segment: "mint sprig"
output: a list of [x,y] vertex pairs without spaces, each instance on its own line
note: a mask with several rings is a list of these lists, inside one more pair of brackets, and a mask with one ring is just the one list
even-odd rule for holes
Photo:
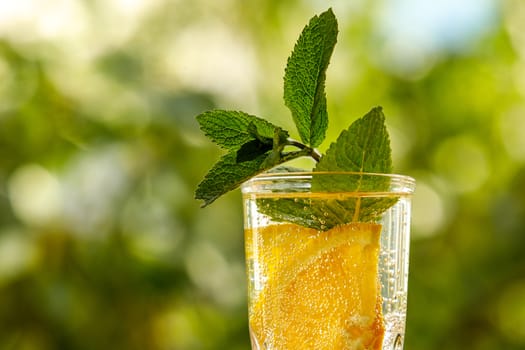
[[[325,88],[326,71],[337,40],[338,28],[336,17],[330,8],[318,16],[314,16],[303,30],[287,62],[284,79],[284,103],[290,110],[301,141],[290,138],[289,132],[261,118],[239,111],[211,110],[196,117],[204,133],[227,152],[213,167],[198,186],[195,197],[204,201],[203,206],[208,205],[225,193],[239,187],[242,183],[259,174],[295,158],[308,156],[317,161],[312,181],[312,192],[325,190],[347,192],[366,190],[367,181],[343,182],[333,176],[316,176],[315,172],[336,172],[379,173],[389,173],[392,169],[390,143],[381,106],[374,108],[363,117],[357,120],[333,142],[325,154],[321,155],[315,148],[324,141],[328,124],[328,118]],[[382,212],[395,203],[396,199],[359,198],[318,200],[312,198],[296,199],[260,199],[262,211],[276,221],[286,221],[323,230],[337,225],[355,221],[372,221]],[[389,181],[386,177],[373,183],[374,190],[388,189]]]
[[[304,156],[310,156],[318,162],[320,155],[314,148],[323,141],[328,123],[328,117],[326,109],[326,99],[324,90],[326,70],[337,39],[337,21],[331,9],[314,17],[304,29],[288,61],[284,80],[285,102],[290,109],[303,143],[290,138],[287,131],[260,118],[243,112],[219,110],[208,111],[196,117],[204,134],[220,146],[226,149],[229,153],[216,163],[197,188],[195,197],[204,201],[203,206],[207,206],[223,194],[234,189],[248,179],[287,161]],[[286,146],[296,147],[295,151],[283,152]]]
[[282,153],[289,136],[287,132],[261,118],[240,111],[211,110],[196,117],[202,129],[210,139],[229,152],[219,160],[207,174],[196,190],[196,198],[204,201],[203,207],[208,205],[224,194],[240,186],[243,182],[260,173],[288,160],[290,156]]

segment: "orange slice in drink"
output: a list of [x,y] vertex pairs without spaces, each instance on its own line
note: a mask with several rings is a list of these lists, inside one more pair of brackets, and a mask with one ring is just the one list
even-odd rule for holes
[[255,349],[344,349],[375,350],[381,348],[384,331],[378,273],[379,239],[381,226],[376,224],[352,223],[323,232],[291,224],[273,225],[246,231],[247,257],[252,260],[262,279],[255,281],[250,291],[252,297],[249,312],[252,342]]

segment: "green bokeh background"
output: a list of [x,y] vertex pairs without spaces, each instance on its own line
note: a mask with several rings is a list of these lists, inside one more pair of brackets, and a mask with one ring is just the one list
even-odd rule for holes
[[[109,349],[249,349],[240,193],[235,190],[204,210],[193,198],[193,190],[222,152],[200,133],[194,116],[212,107],[243,110],[266,118],[297,135],[282,99],[282,78],[286,59],[302,27],[312,15],[332,6],[340,22],[340,37],[326,78],[330,124],[323,151],[342,129],[376,105],[383,105],[393,143],[395,171],[415,177],[419,185],[414,201],[406,349],[469,350],[525,349],[525,50],[525,1],[476,1],[459,20],[453,1],[444,1],[440,26],[449,30],[425,37],[438,9],[427,1],[425,6],[407,6],[411,1],[393,0],[357,1],[199,0],[90,0],[23,1],[0,4],[0,350]],[[481,5],[490,9],[470,26]]]

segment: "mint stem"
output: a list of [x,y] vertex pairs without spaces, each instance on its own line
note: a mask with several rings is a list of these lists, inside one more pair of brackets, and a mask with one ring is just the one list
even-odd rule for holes
[[316,149],[308,146],[296,140],[289,138],[287,140],[287,144],[293,146],[300,148],[305,156],[309,156],[313,158],[316,162],[320,162],[322,155]]

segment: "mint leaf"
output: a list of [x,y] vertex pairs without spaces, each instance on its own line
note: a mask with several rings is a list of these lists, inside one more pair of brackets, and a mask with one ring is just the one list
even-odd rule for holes
[[[385,123],[385,118],[381,107],[375,107],[363,117],[357,120],[346,130],[341,133],[336,142],[332,144],[315,168],[312,178],[311,192],[356,193],[367,191],[380,192],[389,190],[390,181],[389,177],[371,176],[364,173],[389,173],[392,169],[390,142]],[[277,222],[285,221],[320,230],[326,230],[338,225],[354,222],[367,222],[376,220],[380,214],[397,202],[397,197],[377,197],[355,196],[329,199],[312,197],[308,198],[290,198],[258,199],[259,210]],[[348,181],[349,176],[341,172],[352,172],[359,173],[354,177],[354,181]],[[330,172],[330,174],[315,174],[315,172]]]
[[332,225],[326,226],[322,210],[314,200],[310,198],[261,198],[257,200],[258,210],[276,222],[284,222],[291,223],[306,227],[322,230],[333,227]]
[[[287,222],[324,231],[332,228],[336,226],[353,222],[375,222],[383,212],[396,203],[398,199],[397,197],[359,197],[351,195],[347,197],[335,198],[325,198],[312,196],[307,198],[300,196],[294,198],[293,195],[289,194],[290,198],[263,198],[257,199],[258,210],[276,222]],[[313,183],[323,181],[324,175],[317,175],[313,174]]]
[[258,139],[264,142],[265,138],[272,140],[274,135],[274,130],[278,127],[261,118],[239,111],[213,110],[202,113],[196,117],[200,125],[202,131],[214,142],[226,149],[235,149],[240,147],[250,141]]
[[287,131],[285,131],[278,127],[274,127],[274,134],[273,138],[266,137],[260,134],[259,133],[254,123],[250,123],[248,126],[248,133],[251,134],[254,139],[247,142],[242,145],[237,152],[237,162],[241,162],[253,159],[271,150],[272,152],[265,161],[262,166],[267,168],[270,167],[264,164],[270,161],[267,159],[276,158],[276,154],[280,157],[280,152],[283,150],[289,135]]
[[357,120],[346,130],[342,131],[337,140],[332,144],[316,166],[314,171],[337,171],[356,172],[379,173],[390,173],[392,170],[392,164],[390,142],[389,136],[385,124],[385,118],[381,107],[375,107],[363,117]]
[[[246,141],[237,148],[232,148],[229,153],[222,157],[207,174],[197,188],[195,198],[204,200],[203,207],[210,204],[222,195],[234,189],[247,180],[286,161],[305,155],[302,151],[284,153],[283,151],[288,141],[288,132],[272,125],[260,124],[264,133],[268,134],[267,126],[270,125],[274,128],[272,138],[262,136],[256,128],[255,123],[251,122],[245,125],[246,130],[237,129],[242,131],[239,137],[243,136]],[[225,141],[219,137],[219,141],[223,144],[234,145],[227,139]]]
[[[313,171],[338,171],[364,173],[392,173],[392,161],[389,135],[385,125],[385,118],[381,107],[375,107],[363,117],[357,120],[346,130],[341,133],[336,142],[332,144]],[[386,197],[358,197],[334,201],[328,204],[340,217],[344,213],[353,213],[351,221],[371,221],[377,217],[396,202],[398,198]],[[360,192],[367,191],[380,192],[389,190],[390,181],[388,177],[362,175],[359,181],[350,182],[346,181],[339,181],[338,176],[314,176],[312,180],[312,191],[323,190],[346,192]]]
[[309,23],[303,30],[287,63],[284,80],[284,97],[285,105],[291,110],[293,119],[296,125],[302,141],[312,147],[317,147],[324,140],[328,122],[325,88],[326,71],[337,39],[338,29],[337,20],[331,9],[319,15],[312,18]]
[[210,204],[222,195],[236,188],[242,183],[266,169],[261,169],[261,165],[265,160],[269,152],[259,155],[253,159],[241,162],[237,162],[237,152],[232,151],[221,158],[212,168],[198,186],[196,193],[195,198],[204,200],[203,208]]

